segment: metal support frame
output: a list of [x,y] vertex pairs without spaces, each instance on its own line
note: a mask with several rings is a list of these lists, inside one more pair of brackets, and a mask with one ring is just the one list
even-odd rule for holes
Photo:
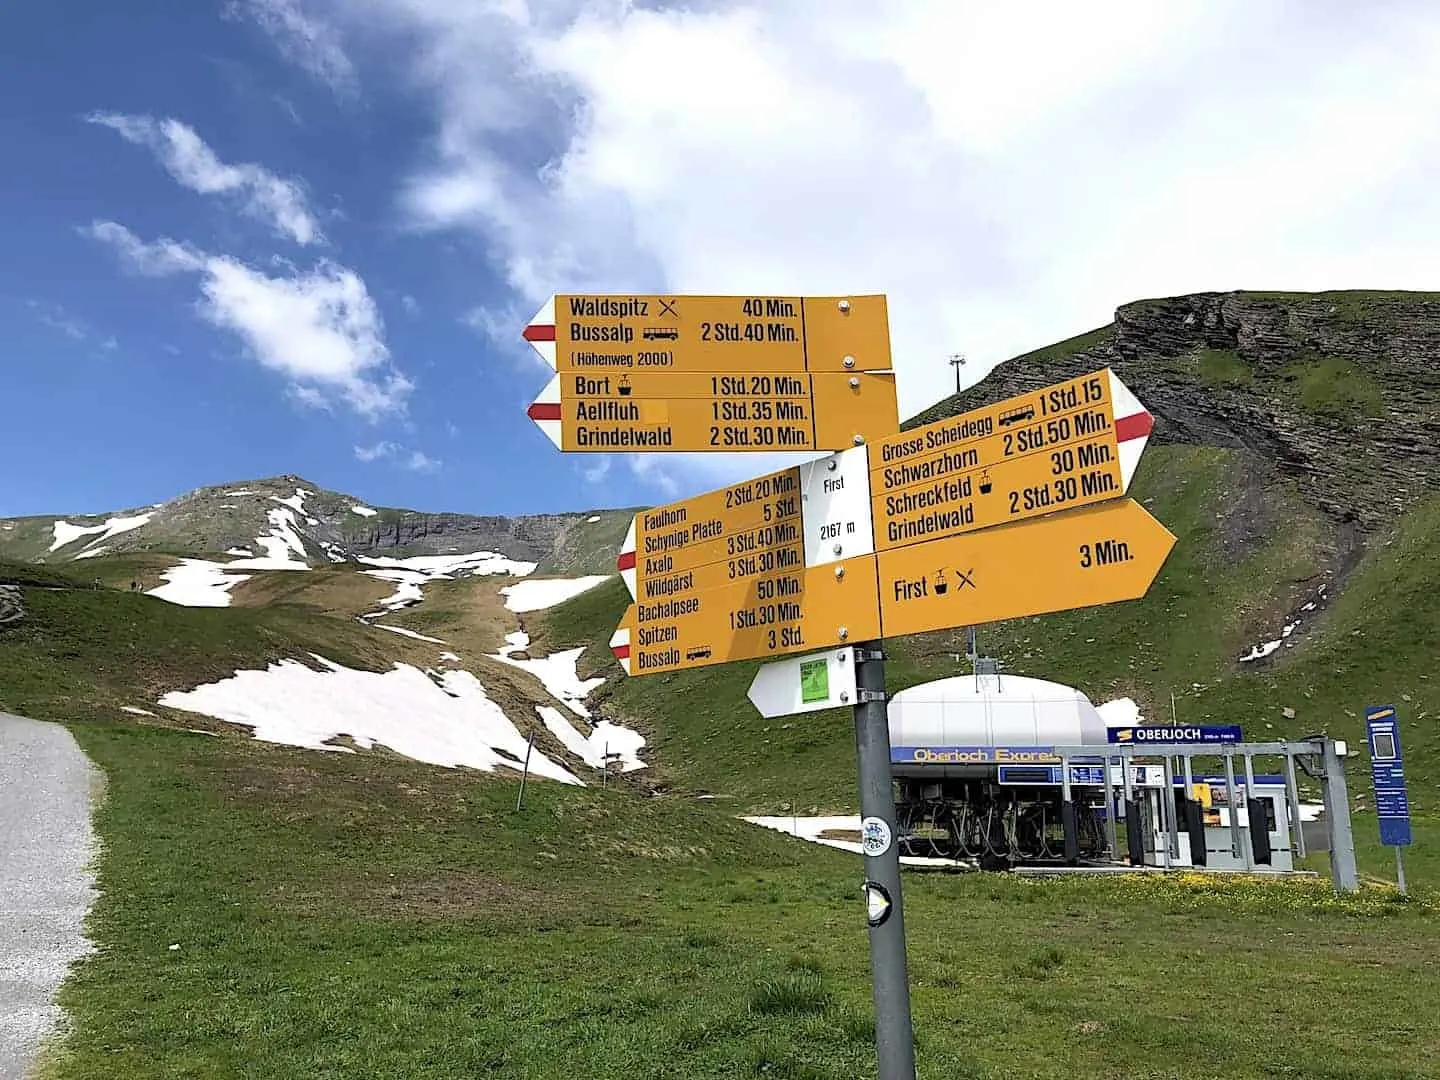
[[[1231,851],[1251,870],[1254,866],[1253,849],[1241,839],[1236,801],[1235,754],[1243,756],[1248,797],[1254,786],[1254,756],[1284,757],[1288,827],[1293,858],[1306,856],[1295,772],[1296,758],[1318,758],[1323,764],[1324,797],[1332,882],[1338,892],[1355,892],[1359,887],[1346,781],[1336,741],[1319,735],[1305,740],[1225,744],[1077,744],[1052,746],[1048,748],[1064,765],[1063,787],[1068,790],[1070,763],[1104,761],[1107,829],[1111,858],[1120,861],[1115,820],[1119,788],[1128,802],[1131,763],[1136,758],[1165,758],[1171,853],[1178,857],[1178,812],[1174,804],[1172,759],[1179,758],[1187,799],[1194,784],[1193,757],[1222,757],[1225,761],[1230,814]],[[1113,782],[1109,768],[1118,759],[1123,777],[1119,783]],[[1191,864],[1198,862],[1192,850]]]

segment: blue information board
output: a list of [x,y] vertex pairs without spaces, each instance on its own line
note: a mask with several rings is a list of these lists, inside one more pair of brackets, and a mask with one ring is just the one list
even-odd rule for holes
[[[1023,766],[1001,765],[998,769],[998,782],[1002,784],[1031,785],[1061,785],[1063,781],[1062,766]],[[1073,765],[1069,767],[1071,784],[1075,786],[1105,786],[1105,765]]]
[[1400,737],[1395,706],[1387,705],[1366,707],[1367,740],[1369,747],[1376,809],[1381,841],[1386,846],[1406,846],[1412,843],[1411,827]]

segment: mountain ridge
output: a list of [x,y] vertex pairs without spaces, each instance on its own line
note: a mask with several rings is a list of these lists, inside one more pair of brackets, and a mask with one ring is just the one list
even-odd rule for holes
[[295,473],[200,486],[163,502],[94,514],[0,518],[0,558],[41,563],[65,563],[102,556],[148,554],[195,558],[266,556],[304,562],[314,566],[353,561],[363,557],[406,557],[491,551],[508,559],[536,563],[540,572],[587,572],[602,568],[604,548],[618,545],[635,509],[599,509],[517,516],[467,514],[370,505],[353,496],[318,485]]
[[1297,481],[1304,495],[1332,519],[1339,531],[1375,532],[1440,488],[1440,294],[1353,290],[1317,293],[1207,292],[1132,301],[1117,308],[1112,323],[1001,363],[970,388],[939,401],[904,423],[908,429],[1103,367],[1113,368],[1156,418],[1151,445],[1184,444],[1239,450],[1261,467]]

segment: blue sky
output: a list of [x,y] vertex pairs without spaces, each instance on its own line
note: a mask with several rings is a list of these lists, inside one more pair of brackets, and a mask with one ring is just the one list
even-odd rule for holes
[[[502,288],[480,237],[410,235],[397,221],[394,193],[430,119],[400,92],[342,96],[284,59],[263,31],[210,5],[143,0],[120,7],[95,3],[83,19],[59,6],[25,6],[0,38],[0,130],[5,146],[24,148],[0,176],[0,325],[4,325],[6,395],[26,404],[7,413],[30,463],[0,483],[0,511],[8,514],[105,509],[160,500],[203,484],[292,471],[382,503],[500,512],[542,511],[588,506],[598,493],[535,429],[522,410],[545,382],[543,369],[504,356],[462,316]],[[392,397],[405,408],[368,419],[321,382],[328,411],[295,400],[286,374],[255,362],[251,340],[197,312],[204,274],[140,276],[107,244],[80,231],[94,222],[117,222],[147,244],[168,238],[238,261],[282,285],[328,259],[363,282],[360,296],[376,308],[373,335],[414,389]],[[175,181],[153,148],[89,118],[96,113],[183,123],[228,167],[252,163],[299,186],[302,217],[311,218],[328,242],[301,243],[275,226],[271,207],[249,212],[245,192],[204,194]],[[622,476],[604,498],[621,503],[643,499]]]
[[964,352],[969,382],[1009,356],[1108,322],[1116,305],[1141,297],[1237,288],[1436,288],[1440,221],[1432,177],[1440,152],[1428,109],[1440,92],[1440,18],[1426,4],[1178,3],[1042,4],[998,12],[989,4],[837,0],[820,19],[803,0],[687,5],[591,0],[79,0],[67,5],[12,5],[0,18],[0,328],[0,366],[12,449],[0,486],[0,514],[93,512],[157,502],[198,486],[289,472],[381,505],[506,514],[655,503],[758,473],[792,458],[561,455],[523,414],[548,377],[519,334],[547,294],[579,290],[813,294],[888,294],[903,415],[954,389],[949,355]]

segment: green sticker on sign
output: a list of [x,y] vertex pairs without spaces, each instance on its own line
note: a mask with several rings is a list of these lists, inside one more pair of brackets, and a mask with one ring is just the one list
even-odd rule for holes
[[807,704],[828,699],[830,695],[828,680],[828,666],[825,657],[800,663],[800,682],[802,703]]

